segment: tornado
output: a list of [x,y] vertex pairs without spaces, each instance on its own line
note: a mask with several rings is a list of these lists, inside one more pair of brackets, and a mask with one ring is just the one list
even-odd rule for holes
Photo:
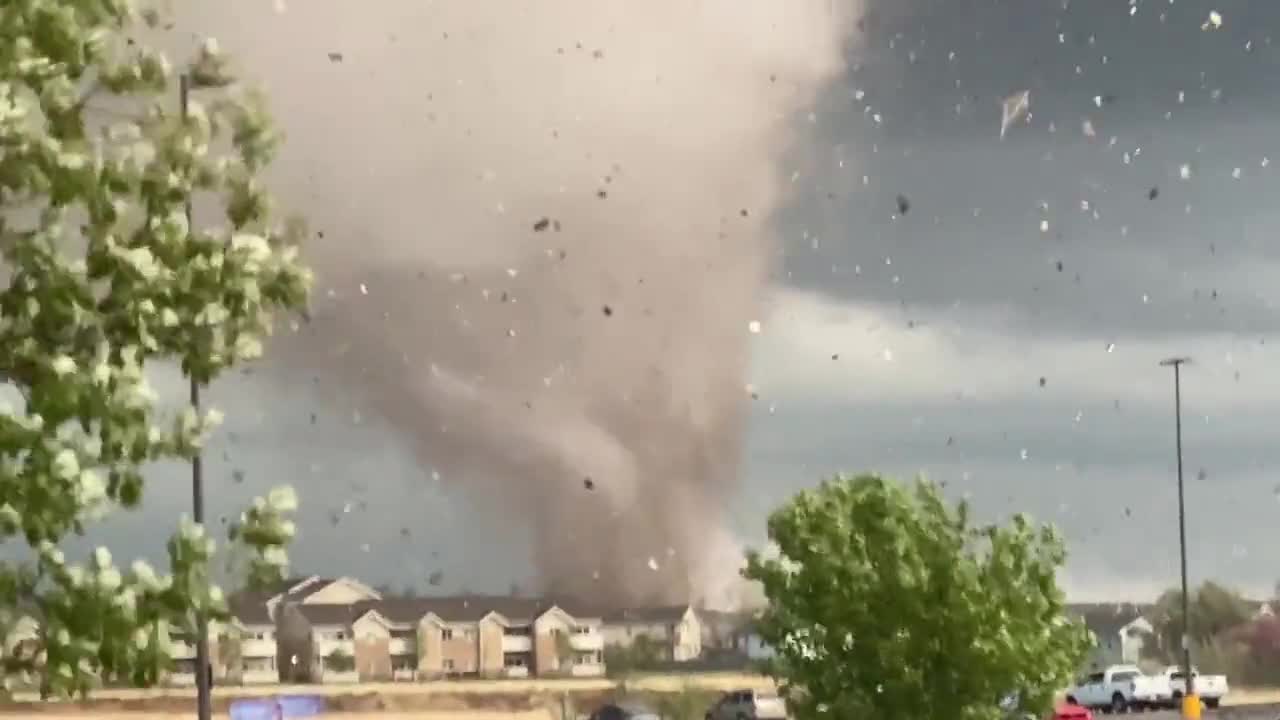
[[175,32],[216,37],[251,82],[264,87],[287,142],[270,180],[285,209],[305,215],[317,234],[304,249],[319,278],[309,325],[276,337],[267,362],[275,373],[314,372],[387,422],[470,508],[530,539],[533,575],[540,591],[620,605],[686,601],[724,606],[735,598],[741,550],[725,519],[740,488],[751,337],[780,247],[771,219],[785,201],[803,161],[809,110],[825,87],[843,73],[861,4],[853,0],[298,0],[225,0],[182,5]]

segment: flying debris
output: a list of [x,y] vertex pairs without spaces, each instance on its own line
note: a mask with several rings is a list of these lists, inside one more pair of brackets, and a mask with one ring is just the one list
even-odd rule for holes
[[1026,116],[1029,110],[1030,98],[1030,90],[1022,90],[1002,100],[1002,114],[1000,132],[1000,137],[1003,138],[1010,127],[1016,122]]

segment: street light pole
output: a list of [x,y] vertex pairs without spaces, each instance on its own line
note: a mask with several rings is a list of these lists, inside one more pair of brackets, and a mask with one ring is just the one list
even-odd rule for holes
[[[198,720],[211,720],[211,688],[212,678],[208,638],[208,622],[203,612],[197,612],[195,637],[196,658],[195,679],[196,683]],[[191,461],[193,508],[193,519],[196,524],[203,525],[204,519],[203,471],[201,453],[198,448]],[[190,77],[184,73],[180,77],[179,89],[181,114],[184,120],[188,117],[189,109]],[[200,386],[193,374],[189,381],[189,398],[192,409],[198,415],[200,407]],[[192,220],[192,206],[189,194],[185,204],[185,211],[189,233]]]
[[1183,364],[1191,363],[1188,357],[1173,357],[1160,362],[1161,366],[1173,368],[1174,374],[1175,406],[1175,433],[1176,441],[1179,538],[1181,573],[1181,597],[1183,626],[1182,641],[1183,670],[1185,686],[1183,717],[1196,718],[1200,716],[1199,699],[1195,692],[1191,660],[1191,645],[1187,559],[1183,464],[1182,455],[1180,380],[1180,369]]

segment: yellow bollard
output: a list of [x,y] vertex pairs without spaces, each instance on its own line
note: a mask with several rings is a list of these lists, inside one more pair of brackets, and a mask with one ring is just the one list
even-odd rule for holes
[[1198,694],[1191,694],[1183,697],[1182,704],[1182,717],[1187,720],[1200,720],[1202,712],[1202,704]]

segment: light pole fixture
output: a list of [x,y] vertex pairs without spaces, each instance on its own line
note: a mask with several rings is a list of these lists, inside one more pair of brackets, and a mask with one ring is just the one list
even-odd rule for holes
[[[212,669],[208,639],[208,620],[203,612],[197,612],[195,648],[196,652],[195,682],[197,691],[197,720],[211,720],[211,701]],[[204,503],[202,458],[198,448],[191,461],[193,508],[193,521],[200,526],[204,524]],[[180,110],[184,123],[189,114],[190,77],[184,73],[179,77],[179,92]],[[194,412],[199,413],[200,405],[200,386],[194,374],[189,381],[189,402]],[[192,220],[192,205],[189,195],[184,206],[189,233]]]
[[1172,367],[1174,372],[1175,426],[1179,538],[1181,577],[1182,633],[1181,643],[1182,647],[1183,671],[1185,686],[1182,711],[1185,718],[1200,718],[1200,706],[1199,699],[1195,692],[1191,656],[1191,645],[1187,559],[1183,463],[1182,456],[1180,378],[1180,370],[1183,365],[1191,362],[1190,357],[1172,357],[1161,361],[1159,365],[1163,367]]

